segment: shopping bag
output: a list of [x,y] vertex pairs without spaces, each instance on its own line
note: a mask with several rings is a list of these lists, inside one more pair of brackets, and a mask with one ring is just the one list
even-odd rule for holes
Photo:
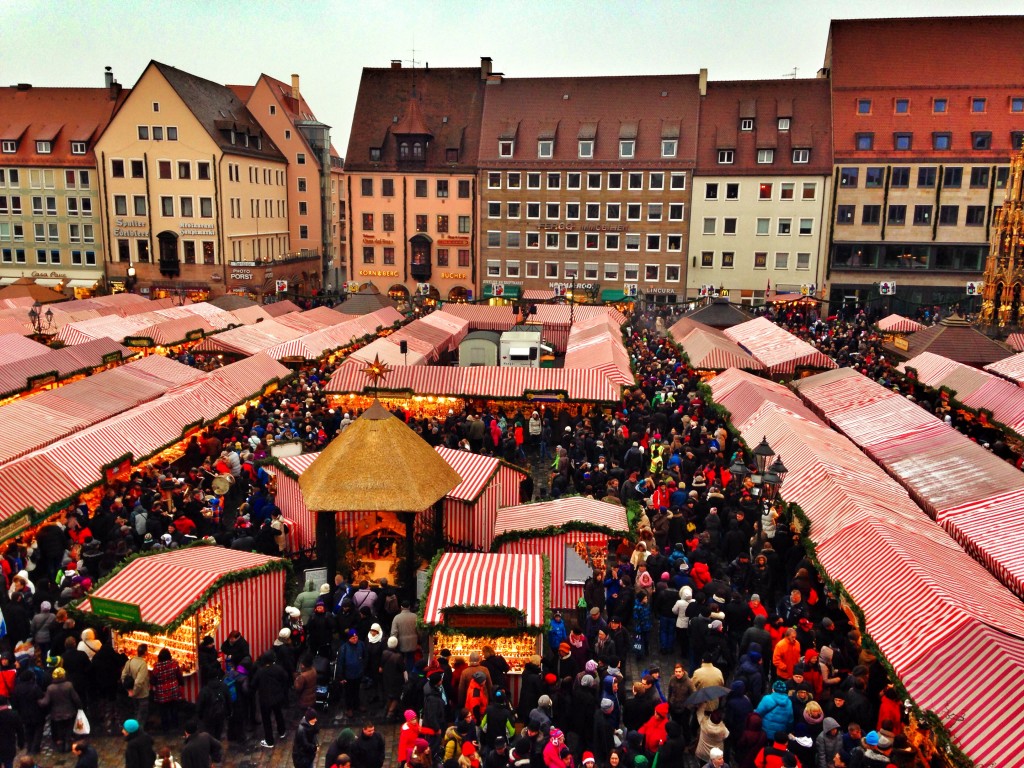
[[77,712],[73,727],[73,734],[79,736],[85,736],[90,734],[90,724],[86,715],[83,709],[79,709]]

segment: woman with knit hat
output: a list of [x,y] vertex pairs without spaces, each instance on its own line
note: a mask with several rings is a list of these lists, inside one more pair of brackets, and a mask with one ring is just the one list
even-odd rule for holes
[[39,704],[43,708],[49,708],[51,732],[56,751],[63,753],[69,752],[71,745],[71,728],[77,712],[82,705],[81,700],[70,682],[66,678],[64,668],[58,667],[52,672],[52,680]]

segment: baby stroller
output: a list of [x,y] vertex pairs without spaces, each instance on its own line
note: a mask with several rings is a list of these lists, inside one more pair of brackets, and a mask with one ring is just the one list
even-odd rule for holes
[[338,686],[335,679],[336,663],[325,656],[318,655],[314,658],[313,667],[316,673],[316,680],[315,707],[322,711],[327,711],[339,698]]

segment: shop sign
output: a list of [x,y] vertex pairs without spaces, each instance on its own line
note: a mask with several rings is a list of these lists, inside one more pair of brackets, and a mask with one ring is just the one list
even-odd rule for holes
[[196,341],[201,340],[204,336],[204,331],[201,329],[198,329],[187,332],[185,338],[188,341]]
[[624,224],[578,224],[571,222],[557,222],[553,223],[541,223],[537,225],[537,229],[544,230],[598,232],[625,232],[629,231],[629,226]]
[[444,611],[444,622],[447,627],[466,629],[508,629],[520,627],[524,624],[521,619],[509,613],[492,613],[461,611],[452,609]]
[[11,520],[0,526],[0,542],[8,540],[22,530],[28,526],[29,519],[26,515],[23,515]]
[[469,237],[451,237],[447,238],[438,239],[437,244],[440,246],[469,246]]
[[535,391],[527,390],[524,393],[525,400],[533,402],[565,402],[569,400],[567,391],[561,390],[541,390]]
[[51,372],[45,374],[29,377],[26,382],[29,388],[32,389],[38,387],[47,386],[56,382],[57,380],[57,376],[56,372]]
[[274,274],[273,269],[271,268],[267,268],[264,273],[264,279],[269,279],[273,278]]
[[639,289],[637,283],[624,283],[624,297],[637,298],[639,293]]
[[894,347],[903,351],[909,351],[909,341],[907,338],[898,336],[893,339],[893,343]]
[[93,613],[100,616],[125,622],[129,622],[138,624],[142,622],[141,611],[137,604],[130,603],[92,596],[90,596],[90,606]]
[[440,276],[442,279],[455,280],[464,280],[468,279],[467,273],[447,272],[441,272]]
[[360,270],[358,275],[369,277],[398,277],[400,273],[396,270]]
[[394,241],[387,238],[368,236],[364,235],[362,241],[364,245],[382,245],[389,246],[394,245]]
[[36,278],[53,278],[66,279],[67,275],[64,273],[53,271],[55,272],[48,272],[34,271],[31,273],[31,277]]
[[187,222],[182,222],[179,224],[180,234],[184,236],[199,235],[215,235],[216,233],[214,225],[205,223]]
[[112,352],[102,356],[101,360],[103,364],[110,364],[120,362],[122,359],[122,354],[119,352]]
[[115,219],[114,237],[123,237],[148,238],[150,235],[146,220],[122,219]]
[[[566,295],[566,293],[573,290],[572,283],[565,283],[551,282],[547,285],[558,295]],[[584,291],[596,291],[599,287],[597,283],[586,283],[578,282],[574,285],[577,292]]]
[[229,274],[229,279],[238,280],[251,281],[253,278],[253,274],[251,270],[247,269],[233,269]]
[[126,337],[123,342],[125,346],[136,348],[144,348],[152,346],[152,339],[148,337]]
[[254,261],[229,261],[229,266],[233,268],[236,267],[254,267],[258,264]]
[[661,287],[651,287],[646,289],[646,293],[663,294],[672,294],[677,293],[677,289],[673,288]]

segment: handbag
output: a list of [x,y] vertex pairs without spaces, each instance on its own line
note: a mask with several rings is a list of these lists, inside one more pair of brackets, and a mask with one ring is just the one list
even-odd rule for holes
[[90,734],[90,723],[83,709],[78,709],[73,727],[73,734],[79,736],[85,736]]

